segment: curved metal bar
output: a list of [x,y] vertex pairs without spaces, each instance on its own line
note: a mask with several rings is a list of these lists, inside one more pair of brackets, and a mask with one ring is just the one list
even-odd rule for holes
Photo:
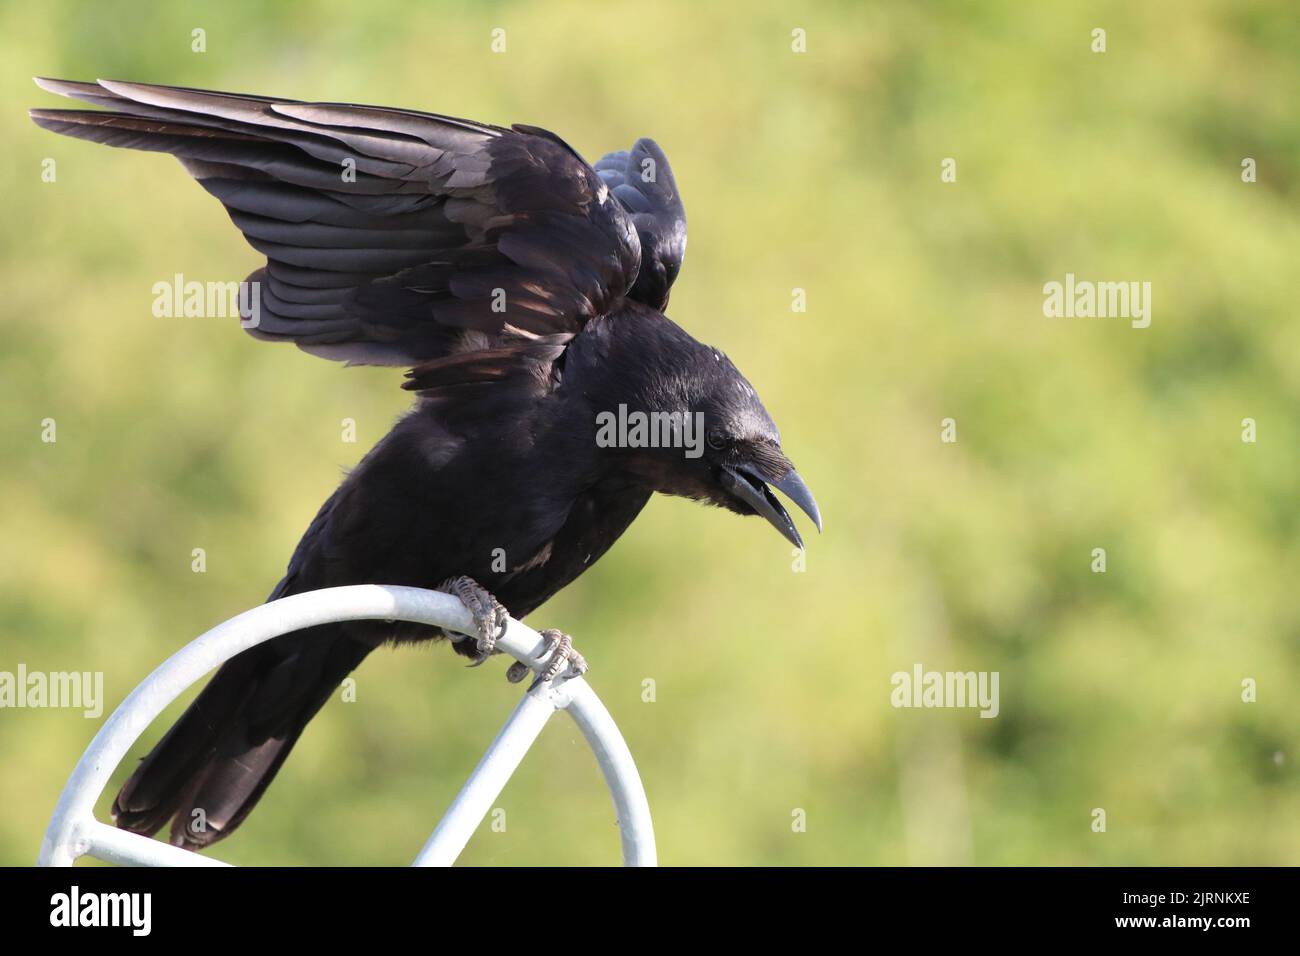
[[[39,866],[70,866],[78,856],[89,855],[112,862],[151,865],[223,865],[218,861],[103,824],[94,818],[94,807],[120,761],[163,709],[207,673],[240,652],[274,637],[320,624],[352,620],[402,620],[439,626],[465,634],[473,634],[472,618],[458,600],[448,594],[415,588],[377,585],[360,585],[319,590],[288,597],[252,609],[210,630],[174,654],[143,681],[107,719],[78,762],[60,796],[40,849]],[[614,800],[626,865],[654,865],[657,860],[647,798],[626,743],[594,692],[582,678],[572,678],[557,685],[543,684],[529,692],[470,778],[416,862],[449,863],[455,859],[549,717],[557,709],[568,709],[592,746]],[[547,646],[539,634],[512,618],[497,646],[540,674],[546,662]]]
[[576,680],[562,684],[555,692],[561,698],[568,697],[568,702],[561,705],[577,724],[593,750],[612,796],[621,838],[624,866],[657,866],[657,851],[648,801],[630,750],[608,711],[586,681]]
[[449,866],[454,863],[537,737],[556,709],[554,701],[539,688],[526,693],[445,814],[414,862],[414,866]]

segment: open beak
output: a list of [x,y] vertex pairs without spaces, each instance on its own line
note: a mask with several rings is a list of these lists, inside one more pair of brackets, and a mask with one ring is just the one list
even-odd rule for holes
[[[798,531],[786,510],[768,486],[769,482],[753,469],[744,465],[733,468],[723,466],[720,478],[722,486],[731,494],[751,507],[757,514],[761,515],[798,548],[803,549],[804,545]],[[770,484],[785,495],[813,520],[819,532],[822,528],[821,516],[813,495],[796,471],[791,469],[784,477]]]

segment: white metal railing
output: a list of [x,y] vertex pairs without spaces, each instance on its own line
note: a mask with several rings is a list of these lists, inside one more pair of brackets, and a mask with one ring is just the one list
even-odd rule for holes
[[[361,585],[319,590],[287,597],[256,607],[206,632],[160,665],[110,715],[83,754],[61,794],[41,846],[39,866],[69,866],[83,854],[118,864],[167,866],[226,865],[220,861],[105,824],[94,817],[94,807],[121,760],[161,711],[203,676],[238,653],[274,637],[316,625],[351,620],[400,620],[434,625],[465,634],[474,634],[472,618],[458,599],[444,593],[408,587]],[[418,866],[449,866],[455,861],[550,717],[558,710],[569,712],[591,746],[612,795],[625,865],[655,866],[656,850],[647,798],[630,752],[608,711],[582,676],[538,685],[525,694],[414,861]],[[548,646],[539,634],[513,618],[496,646],[539,673],[545,669]]]

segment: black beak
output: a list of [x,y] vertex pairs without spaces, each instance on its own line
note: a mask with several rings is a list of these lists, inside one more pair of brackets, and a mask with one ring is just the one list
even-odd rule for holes
[[[793,544],[801,550],[805,546],[790,516],[768,486],[767,480],[747,466],[729,467],[723,466],[720,478],[722,486],[731,494],[748,505],[758,514],[765,518]],[[788,497],[813,520],[819,532],[822,528],[821,516],[813,495],[796,471],[791,469],[784,477],[770,484]]]

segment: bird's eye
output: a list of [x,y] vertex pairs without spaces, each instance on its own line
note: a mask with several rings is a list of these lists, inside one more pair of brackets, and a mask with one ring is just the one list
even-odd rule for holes
[[711,449],[717,450],[721,450],[726,447],[727,443],[726,436],[720,430],[712,429],[707,432],[706,437],[706,442]]

